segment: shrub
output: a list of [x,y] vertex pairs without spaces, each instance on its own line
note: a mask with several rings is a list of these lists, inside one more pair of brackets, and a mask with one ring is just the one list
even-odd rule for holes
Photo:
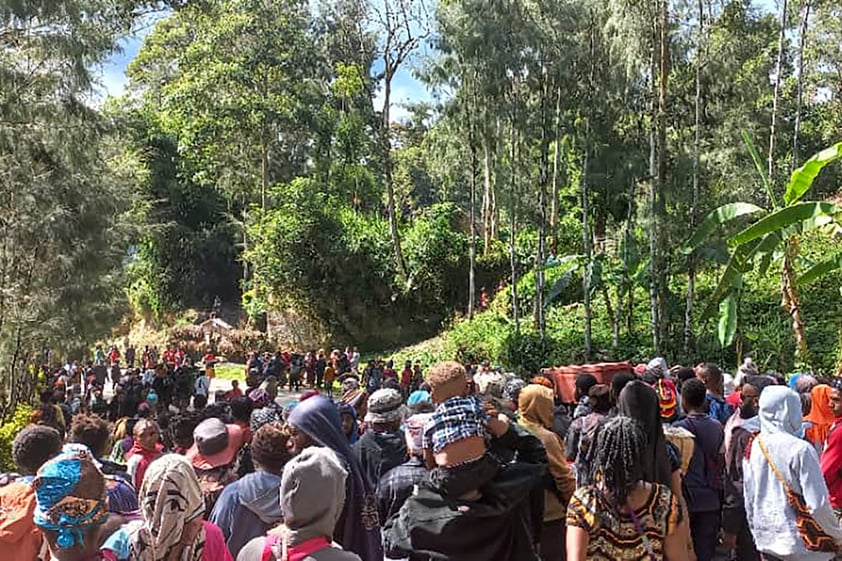
[[32,412],[32,407],[25,405],[18,405],[11,419],[0,425],[0,472],[16,471],[16,467],[12,457],[12,444],[18,433],[29,424],[30,416]]

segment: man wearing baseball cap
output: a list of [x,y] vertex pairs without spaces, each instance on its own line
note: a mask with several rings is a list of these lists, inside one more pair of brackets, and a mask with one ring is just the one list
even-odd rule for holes
[[400,392],[393,389],[383,389],[375,391],[369,398],[367,412],[364,419],[368,429],[354,446],[354,452],[358,459],[365,475],[372,485],[376,485],[383,474],[406,461],[408,456],[404,434],[400,428],[405,416],[406,409]]

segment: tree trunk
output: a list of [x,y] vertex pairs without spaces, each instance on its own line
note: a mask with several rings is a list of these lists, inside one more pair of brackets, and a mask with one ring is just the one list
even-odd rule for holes
[[483,255],[489,255],[492,237],[493,215],[494,211],[493,206],[491,167],[491,155],[488,144],[490,143],[487,137],[483,145],[483,178],[484,184],[483,207],[482,211],[483,217]]
[[[592,321],[591,292],[592,256],[591,245],[592,239],[589,221],[589,172],[591,137],[590,109],[592,100],[589,94],[586,111],[584,149],[581,183],[581,194],[582,214],[581,219],[583,234],[582,234],[584,258],[585,262],[583,278],[583,294],[585,317],[584,350],[586,363],[591,359],[592,349]],[[588,85],[589,92],[593,90],[594,74],[596,63],[594,59],[595,53],[595,44],[593,15],[591,13],[589,46],[590,66]]]
[[516,218],[518,202],[517,191],[517,179],[516,175],[518,154],[518,137],[515,124],[516,122],[516,111],[512,119],[511,152],[511,174],[509,240],[510,277],[512,315],[516,333],[519,333],[519,306],[517,288],[517,283],[518,279],[515,247],[516,229]]
[[[269,184],[269,134],[267,125],[264,118],[261,133],[261,209],[264,215],[267,208],[267,195]],[[268,84],[267,77],[264,72],[262,76],[262,96],[265,103],[268,97]]]
[[[635,205],[636,183],[634,179],[630,183],[626,224],[624,233],[623,266],[623,283],[627,298],[626,314],[625,315],[627,335],[632,337],[634,333],[633,310],[634,304],[634,283],[631,277],[631,272],[629,268],[629,249],[633,234],[633,225],[635,213]],[[618,309],[621,301],[618,297]]]
[[799,140],[802,117],[803,91],[805,67],[805,53],[810,12],[812,0],[805,0],[802,12],[802,18],[799,36],[798,71],[796,102],[796,109],[794,125],[792,152],[792,156],[790,168],[790,173],[797,167],[799,160]]
[[658,268],[658,246],[659,240],[658,231],[659,223],[658,216],[657,193],[658,186],[657,181],[658,168],[657,163],[657,125],[659,121],[657,111],[657,80],[656,29],[657,25],[653,23],[653,32],[650,65],[651,92],[650,105],[652,116],[649,134],[649,201],[650,224],[649,239],[650,249],[649,282],[650,286],[651,328],[654,355],[660,355],[659,309]]
[[558,230],[559,196],[558,189],[561,125],[561,86],[558,86],[556,98],[555,117],[555,138],[553,154],[553,165],[550,208],[550,224],[551,236],[550,249],[553,254],[558,254]]
[[[659,61],[658,100],[658,134],[657,191],[654,196],[660,225],[660,220],[665,214],[664,194],[667,181],[667,151],[666,140],[667,118],[667,100],[669,69],[669,0],[661,0],[660,4],[661,10],[659,26],[659,44],[660,48]],[[660,247],[664,242],[658,232],[656,260],[657,265],[655,269],[658,280],[656,285],[659,310],[658,316],[659,322],[659,348],[667,338],[667,329],[670,325],[667,316],[667,295],[669,280],[667,276],[668,268],[663,261],[664,256]]]
[[535,259],[536,273],[536,288],[534,304],[534,319],[535,327],[541,336],[544,337],[546,328],[544,303],[546,249],[547,199],[549,177],[548,173],[550,136],[549,121],[547,117],[548,77],[546,65],[542,61],[542,79],[540,108],[541,116],[541,131],[539,161],[539,217],[538,240]]
[[603,282],[602,287],[602,292],[605,304],[606,312],[607,315],[610,320],[612,328],[612,350],[616,351],[619,347],[619,329],[620,323],[618,315],[612,304],[611,300],[610,291],[607,284]]
[[384,173],[387,195],[387,208],[393,252],[398,275],[403,281],[407,281],[408,275],[402,252],[395,205],[395,197],[392,170],[393,165],[391,151],[390,128],[390,102],[392,74],[386,73],[384,85],[384,103],[382,112],[381,135],[381,141],[383,153]]
[[792,265],[796,259],[799,251],[797,241],[794,237],[789,239],[785,246],[785,253],[782,261],[781,290],[782,299],[781,306],[791,318],[793,333],[796,343],[796,356],[803,365],[809,365],[809,356],[804,323],[801,313],[800,297],[796,285],[796,275]]
[[471,156],[470,174],[471,174],[469,183],[470,187],[470,233],[469,256],[469,291],[468,314],[469,320],[473,317],[476,298],[475,269],[476,257],[476,218],[475,214],[476,200],[476,184],[478,161],[475,130],[471,112],[469,111],[468,117],[469,121],[469,140]]
[[[704,5],[703,0],[698,0],[697,7],[698,27],[697,50],[697,58],[695,66],[695,109],[694,124],[693,181],[690,223],[690,231],[695,231],[698,212],[700,181],[701,108],[701,71],[704,60],[705,47],[704,26]],[[694,304],[696,263],[695,255],[690,255],[688,262],[688,278],[686,296],[684,326],[684,352],[687,357],[691,357],[694,346],[693,312]]]
[[[777,126],[777,117],[782,80],[783,64],[785,49],[788,0],[782,0],[779,35],[778,42],[778,51],[775,74],[774,90],[768,156],[768,167],[767,171],[769,184],[774,185],[775,163],[775,150]],[[775,206],[775,200],[770,201],[771,206]]]

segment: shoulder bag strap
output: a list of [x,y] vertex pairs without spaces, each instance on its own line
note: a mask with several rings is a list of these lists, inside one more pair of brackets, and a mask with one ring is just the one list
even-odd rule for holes
[[788,498],[790,498],[790,502],[792,502],[791,496],[794,494],[791,488],[771,458],[767,448],[763,442],[761,437],[759,434],[756,439],[755,439],[759,446],[766,460],[772,469],[778,479],[784,488]]

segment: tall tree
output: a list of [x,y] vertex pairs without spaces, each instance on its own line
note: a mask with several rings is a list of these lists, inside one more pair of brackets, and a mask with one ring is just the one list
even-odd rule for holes
[[91,339],[105,335],[126,309],[120,267],[126,254],[129,230],[125,217],[135,159],[114,149],[107,119],[86,103],[93,95],[94,69],[116,51],[119,38],[129,31],[146,6],[140,3],[103,0],[61,2],[0,2],[0,106],[0,167],[4,171],[0,191],[0,418],[32,399],[37,381],[34,376],[47,358],[45,348],[56,358],[80,354]]
[[[777,58],[774,73],[773,103],[771,117],[771,124],[769,136],[769,147],[767,157],[767,180],[770,184],[774,184],[775,178],[775,161],[776,145],[778,130],[778,116],[781,89],[784,79],[783,73],[784,69],[784,62],[786,51],[786,39],[788,11],[788,0],[782,0],[779,19],[779,28]],[[770,200],[770,204],[774,204],[774,200]]]
[[[706,57],[705,17],[704,0],[697,0],[697,32],[695,65],[694,134],[693,148],[692,193],[690,216],[691,227],[695,228],[697,220],[700,195],[700,173],[702,113],[702,70]],[[694,338],[693,314],[695,295],[696,265],[695,256],[691,255],[688,260],[688,275],[685,307],[684,328],[684,353],[689,356],[693,352]]]
[[794,170],[799,160],[799,138],[802,122],[802,112],[806,67],[805,60],[807,45],[809,22],[812,4],[812,0],[804,0],[802,8],[801,22],[799,29],[798,61],[796,97],[796,102],[792,148],[791,162],[790,167],[790,173]]
[[379,62],[382,66],[381,76],[383,84],[383,104],[381,112],[380,134],[383,163],[384,180],[387,198],[387,206],[394,257],[398,273],[404,281],[408,281],[408,273],[401,247],[394,188],[391,136],[391,112],[393,80],[401,67],[406,63],[429,34],[428,25],[429,16],[425,0],[383,0],[382,4],[370,2],[369,12],[374,14],[373,24],[379,37]]

